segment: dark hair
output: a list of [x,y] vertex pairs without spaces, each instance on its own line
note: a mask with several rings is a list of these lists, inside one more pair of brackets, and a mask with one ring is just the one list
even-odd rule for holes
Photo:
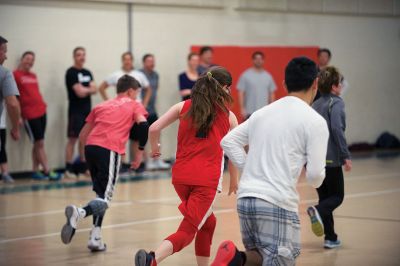
[[129,51],[125,52],[121,55],[121,57],[122,61],[126,55],[127,57],[127,55],[130,56],[131,59],[133,59],[133,55],[132,52]]
[[329,94],[332,90],[332,86],[338,86],[342,79],[342,76],[337,68],[333,66],[329,66],[322,70],[321,70],[318,76],[319,77],[318,86],[319,91],[324,94]]
[[147,58],[152,57],[154,57],[154,55],[149,53],[147,54],[145,54],[142,59],[142,62],[145,62]]
[[209,46],[204,46],[200,48],[199,54],[200,56],[204,54],[205,52],[209,51],[213,52],[213,49]]
[[74,57],[79,50],[85,51],[85,48],[81,46],[79,46],[75,48],[74,48],[73,53]]
[[198,131],[197,136],[201,136],[203,137],[207,135],[212,126],[216,116],[218,108],[229,114],[228,106],[233,102],[231,95],[223,89],[225,85],[229,87],[232,83],[232,76],[225,68],[218,66],[210,68],[207,72],[200,76],[193,87],[191,95],[192,103],[185,117],[189,117],[193,120],[193,125]]
[[125,92],[131,88],[135,90],[141,87],[141,84],[133,77],[125,74],[120,78],[118,80],[116,88],[117,88],[117,93],[121,93]]
[[198,54],[194,52],[192,52],[188,54],[187,59],[189,62],[193,56],[198,56]]
[[0,45],[7,43],[9,42],[4,38],[1,36],[0,37]]
[[252,59],[255,59],[256,56],[259,55],[264,59],[265,57],[264,53],[260,51],[255,51],[252,55]]
[[318,54],[316,55],[320,56],[320,54],[325,52],[326,53],[327,53],[329,58],[331,58],[331,51],[327,48],[321,48],[318,50]]
[[296,57],[290,61],[286,67],[285,72],[285,82],[289,93],[292,92],[307,91],[311,86],[316,78],[317,78],[318,72],[316,64],[310,59],[306,57]]
[[22,59],[27,55],[33,55],[31,56],[35,57],[35,53],[32,51],[26,51],[22,54],[21,59]]

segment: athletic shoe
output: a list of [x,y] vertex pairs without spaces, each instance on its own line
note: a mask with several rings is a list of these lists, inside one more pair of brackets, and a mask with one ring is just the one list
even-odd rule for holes
[[121,165],[119,173],[122,174],[128,174],[130,173],[130,169],[131,165],[126,163],[121,163]]
[[14,183],[14,179],[10,176],[12,175],[7,174],[3,174],[2,177],[2,181],[5,183],[9,184]]
[[54,171],[50,171],[47,175],[50,181],[58,181],[62,178],[62,174],[59,173]]
[[37,180],[45,180],[49,178],[41,172],[39,171],[34,173],[33,172],[32,179]]
[[101,229],[100,227],[93,227],[90,233],[90,235],[87,246],[90,251],[95,252],[105,251],[106,249],[106,244],[104,244],[102,240]]
[[142,249],[138,251],[135,256],[135,266],[157,266],[156,259],[155,261],[155,256],[154,252],[150,252],[148,253],[144,250]]
[[313,232],[316,236],[320,237],[324,235],[324,227],[323,222],[320,216],[318,211],[314,206],[310,206],[307,210],[307,212],[310,218],[311,223],[311,227]]
[[165,162],[164,161],[160,159],[156,159],[155,162],[157,166],[158,169],[161,170],[167,170],[171,168],[171,165],[169,163]]
[[325,240],[324,244],[324,248],[329,249],[333,249],[341,246],[341,242],[338,238],[336,241],[326,240]]
[[61,239],[64,244],[69,244],[71,241],[74,235],[79,221],[83,219],[82,215],[80,214],[79,210],[76,206],[72,205],[70,205],[65,208],[66,223],[63,227],[61,231]]
[[139,167],[134,171],[139,174],[144,172],[145,170],[145,164],[142,162]]
[[66,170],[64,175],[65,175],[66,178],[71,179],[77,179],[77,175],[73,172]]
[[156,160],[152,159],[148,159],[150,160],[147,160],[146,165],[146,170],[151,171],[157,170],[158,168],[158,163],[157,165]]
[[212,266],[242,266],[243,264],[242,257],[240,253],[233,242],[229,240],[226,240],[221,243],[217,251],[216,257],[215,258],[211,265]]

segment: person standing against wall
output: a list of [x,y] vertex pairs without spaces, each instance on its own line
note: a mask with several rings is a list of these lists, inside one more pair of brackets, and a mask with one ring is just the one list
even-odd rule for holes
[[199,76],[198,70],[197,70],[199,66],[199,55],[196,53],[192,52],[188,54],[187,61],[187,69],[186,71],[181,73],[178,77],[179,81],[179,89],[182,100],[183,101],[190,99],[191,92],[193,87]]
[[275,96],[276,86],[272,76],[264,68],[264,61],[265,57],[263,52],[259,51],[255,51],[252,55],[253,66],[245,71],[240,77],[237,86],[237,88],[239,91],[238,97],[242,115],[243,119],[248,119],[252,114],[254,112],[275,100]]
[[[32,152],[33,168],[33,174],[32,178],[38,180],[48,179],[51,180],[58,180],[61,178],[60,174],[53,171],[49,168],[47,156],[45,151],[44,142],[47,118],[46,111],[46,105],[39,90],[38,80],[36,74],[31,71],[35,60],[35,54],[31,51],[25,51],[22,56],[18,68],[13,73],[20,93],[19,102],[20,100],[22,118],[24,119],[24,124],[28,135],[33,144]],[[42,165],[43,173],[39,170]]]
[[11,135],[14,140],[19,140],[20,136],[19,122],[20,120],[20,105],[18,100],[16,96],[20,95],[19,94],[18,89],[11,71],[3,67],[3,64],[7,58],[7,45],[8,41],[0,35],[0,117],[3,111],[3,100],[4,100],[12,126],[11,131]]
[[[140,71],[134,69],[134,55],[130,52],[124,52],[121,57],[122,63],[122,68],[114,72],[110,75],[103,81],[99,87],[99,91],[104,101],[109,99],[106,90],[111,86],[116,86],[119,78],[126,74],[135,78],[139,82],[140,86],[139,91],[137,95],[137,102],[142,103],[145,108],[147,108],[149,104],[151,97],[152,93],[152,88],[150,87],[150,83],[146,76]],[[136,122],[133,126],[129,137],[131,141],[130,148],[130,154],[133,159],[134,155],[134,151],[137,150],[138,145],[139,145],[137,137],[138,136],[137,132],[138,128]],[[145,168],[144,162],[136,171],[139,172],[143,172]],[[122,165],[122,169],[129,169],[131,164],[124,163]]]
[[206,72],[210,67],[215,66],[215,64],[213,64],[213,49],[209,46],[204,46],[200,48],[199,56],[200,54],[200,62],[198,67],[197,68],[198,74],[200,75]]
[[5,108],[2,113],[0,119],[0,162],[1,178],[4,183],[14,183],[14,179],[12,177],[9,173],[8,169],[8,161],[6,149],[6,121],[6,117],[7,113]]
[[[159,84],[159,74],[155,70],[155,58],[153,54],[145,54],[142,59],[143,67],[140,71],[146,76],[149,81],[152,92],[151,97],[146,109],[149,115],[147,120],[150,126],[158,119],[158,115],[156,109],[156,105],[157,95]],[[168,169],[172,166],[159,158],[146,158],[146,170],[164,170]],[[141,92],[144,94],[144,91]],[[144,97],[144,95],[141,96]]]
[[96,93],[97,89],[91,72],[87,69],[84,68],[86,57],[86,50],[82,47],[76,47],[73,52],[74,65],[67,70],[65,77],[69,103],[68,108],[68,140],[66,148],[66,176],[72,178],[77,177],[77,174],[85,174],[87,170],[86,163],[81,160],[84,158],[84,150],[82,145],[78,145],[80,161],[78,169],[73,168],[73,157],[75,145],[78,143],[79,134],[85,123],[85,120],[91,110],[91,95]]

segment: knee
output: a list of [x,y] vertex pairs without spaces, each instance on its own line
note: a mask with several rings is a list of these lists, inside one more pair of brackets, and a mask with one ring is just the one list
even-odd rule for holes
[[94,216],[103,216],[108,207],[108,203],[105,201],[101,199],[96,199],[91,201],[90,201],[88,205],[89,205],[92,210]]
[[217,220],[214,214],[210,214],[212,215],[208,217],[208,218],[204,224],[201,228],[200,231],[211,232],[213,233],[215,229]]
[[42,139],[43,140],[39,140],[34,143],[34,148],[39,149],[45,148],[44,147],[44,140]]

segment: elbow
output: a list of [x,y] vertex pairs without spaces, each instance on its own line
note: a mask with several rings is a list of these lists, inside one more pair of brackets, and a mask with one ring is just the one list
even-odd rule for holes
[[226,136],[221,140],[220,144],[221,148],[225,151],[229,148],[229,141]]
[[156,124],[158,123],[153,123],[149,128],[149,134],[153,134],[151,135],[159,133],[161,131],[158,125]]

